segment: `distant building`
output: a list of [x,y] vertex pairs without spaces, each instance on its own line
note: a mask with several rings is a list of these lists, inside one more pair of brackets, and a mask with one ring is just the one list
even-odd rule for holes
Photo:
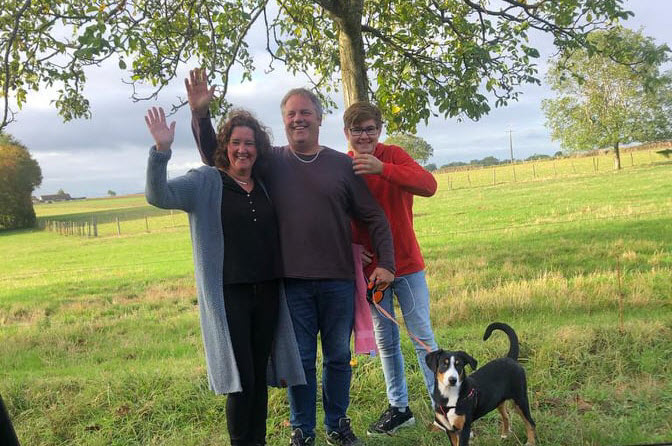
[[73,199],[68,193],[59,193],[61,194],[44,195],[40,195],[39,200],[44,203],[56,202],[61,201],[69,201]]

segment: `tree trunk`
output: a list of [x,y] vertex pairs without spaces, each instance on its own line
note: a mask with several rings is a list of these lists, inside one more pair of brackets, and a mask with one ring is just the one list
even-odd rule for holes
[[617,140],[614,145],[614,170],[620,170],[621,168],[621,162],[619,146],[619,142]]
[[339,50],[345,108],[357,101],[368,101],[368,80],[365,59],[365,52],[361,29],[361,25],[363,6],[363,0],[340,1],[342,8],[335,14],[335,19],[339,26]]

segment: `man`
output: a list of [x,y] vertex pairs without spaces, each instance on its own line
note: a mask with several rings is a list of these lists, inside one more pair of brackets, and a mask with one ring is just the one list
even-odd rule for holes
[[[429,197],[435,194],[437,184],[432,174],[421,167],[401,147],[379,143],[378,138],[382,129],[382,119],[380,110],[368,102],[356,102],[344,112],[344,133],[348,141],[349,155],[353,156],[353,170],[358,175],[363,176],[373,195],[386,213],[393,234],[396,265],[396,277],[391,287],[386,290],[380,305],[390,314],[394,316],[393,295],[397,297],[407,329],[432,350],[437,349],[430,321],[428,287],[425,278],[423,258],[413,228],[413,195]],[[397,325],[371,306],[376,341],[380,354],[384,374],[389,405],[377,421],[371,424],[367,431],[367,435],[390,434],[403,427],[413,425],[415,421],[408,404],[409,400],[399,333]],[[353,228],[355,242],[364,245],[363,263],[368,264],[364,269],[368,274],[379,265],[378,257],[372,254],[371,242],[364,228],[355,221]],[[428,350],[413,338],[416,355],[431,399],[433,388],[433,375],[424,360]]]
[[[354,301],[354,271],[351,243],[351,217],[361,222],[368,228],[380,261],[369,277],[385,287],[394,279],[394,257],[392,239],[384,213],[371,195],[364,181],[352,172],[352,161],[346,155],[319,145],[319,129],[322,118],[322,107],[317,97],[307,89],[294,89],[287,93],[280,104],[288,146],[274,147],[258,169],[274,204],[279,225],[287,299],[308,385],[289,387],[291,437],[290,446],[313,445],[315,435],[317,382],[316,372],[317,334],[321,334],[323,360],[322,395],[328,444],[336,445],[354,445],[361,444],[352,431],[346,412],[349,405],[349,391],[351,378],[350,357],[350,337],[353,325]],[[189,101],[192,111],[192,127],[203,161],[212,166],[216,141],[208,111],[214,90],[208,88],[204,70],[193,70],[186,82]]]

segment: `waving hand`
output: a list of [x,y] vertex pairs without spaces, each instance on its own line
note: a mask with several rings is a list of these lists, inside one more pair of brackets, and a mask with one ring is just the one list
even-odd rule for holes
[[167,125],[164,110],[161,108],[152,107],[147,113],[145,117],[145,121],[150,132],[156,144],[157,150],[161,151],[165,151],[170,149],[174,139],[176,121],[170,122],[170,126]]
[[210,103],[214,97],[215,87],[208,87],[207,74],[205,69],[197,69],[199,68],[189,71],[189,79],[185,79],[185,85],[187,92],[188,101],[191,109],[194,114],[199,117],[206,117]]

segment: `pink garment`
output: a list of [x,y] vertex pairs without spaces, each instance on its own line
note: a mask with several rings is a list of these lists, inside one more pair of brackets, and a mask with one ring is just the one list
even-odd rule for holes
[[355,346],[355,354],[368,354],[372,356],[376,354],[377,350],[369,304],[366,300],[367,283],[364,274],[361,259],[361,253],[364,246],[357,244],[352,244],[355,270],[354,328]]

